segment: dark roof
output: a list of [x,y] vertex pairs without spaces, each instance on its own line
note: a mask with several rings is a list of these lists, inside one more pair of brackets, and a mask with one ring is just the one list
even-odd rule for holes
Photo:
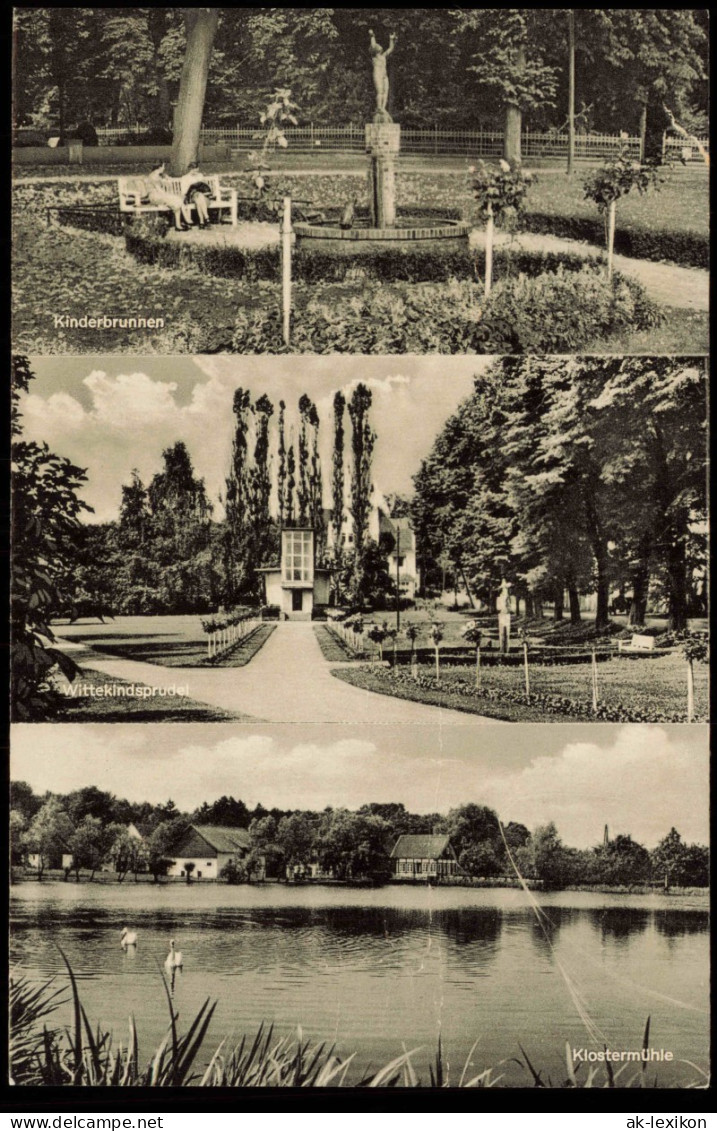
[[233,854],[239,851],[248,851],[250,844],[249,834],[246,829],[209,825],[191,825],[176,854],[182,856],[197,856],[217,854]]
[[439,859],[450,845],[450,839],[448,835],[423,834],[419,835],[405,834],[399,837],[391,853],[391,859],[405,858],[426,859]]
[[404,516],[397,518],[393,518],[387,515],[383,511],[379,511],[379,533],[389,533],[400,546],[400,552],[405,552],[415,549],[415,536],[410,516]]

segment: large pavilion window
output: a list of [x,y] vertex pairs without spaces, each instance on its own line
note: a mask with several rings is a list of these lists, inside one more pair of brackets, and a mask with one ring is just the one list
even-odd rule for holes
[[294,530],[290,529],[282,531],[282,578],[284,582],[312,584],[314,568],[313,553],[313,530]]

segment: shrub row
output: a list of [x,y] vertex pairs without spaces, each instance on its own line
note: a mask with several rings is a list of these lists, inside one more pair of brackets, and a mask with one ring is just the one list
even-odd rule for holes
[[[315,284],[343,282],[356,276],[357,268],[363,277],[383,282],[447,282],[452,279],[468,280],[483,276],[485,269],[484,252],[399,250],[388,247],[367,252],[355,258],[338,253],[297,249],[292,258],[292,273],[295,280]],[[194,266],[203,274],[232,279],[278,280],[280,271],[280,253],[278,245],[254,249],[242,249],[234,246],[212,247],[162,240],[160,231],[149,232],[134,223],[126,234],[126,249],[141,263],[168,268]],[[561,268],[569,272],[578,272],[585,266],[598,266],[600,259],[568,253],[548,253],[500,249],[494,257],[494,278],[498,280],[524,274],[530,277],[556,272]]]
[[[686,266],[704,268],[709,267],[709,237],[696,232],[654,229],[635,225],[616,227],[614,252],[635,258],[655,260],[666,260]],[[587,241],[602,247],[605,242],[604,221],[587,217],[562,215],[527,210],[521,214],[520,223],[521,230],[560,237]]]
[[82,230],[115,235],[122,235],[126,222],[116,206],[110,205],[75,205],[57,207],[48,210],[58,223]]
[[[576,271],[560,270],[531,279],[524,276],[499,282],[487,302],[476,285],[457,281],[434,285],[419,285],[409,289],[368,284],[341,303],[334,292],[328,299],[321,293],[311,295],[303,308],[294,313],[290,352],[349,353],[573,353],[596,340],[629,330],[646,329],[659,324],[663,316],[638,282],[615,275],[610,282],[596,267],[588,266]],[[243,353],[284,353],[278,302],[275,309],[239,310],[230,350]]]
[[234,247],[200,247],[164,239],[156,233],[146,234],[133,225],[125,234],[126,248],[137,261],[145,265],[169,269],[194,267],[203,274],[235,279],[276,281],[279,276],[280,264],[278,245],[251,249],[242,249]]

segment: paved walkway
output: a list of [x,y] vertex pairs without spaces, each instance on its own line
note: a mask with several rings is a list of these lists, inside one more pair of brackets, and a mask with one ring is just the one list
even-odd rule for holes
[[[676,308],[705,312],[709,310],[709,271],[698,268],[688,268],[664,262],[632,258],[617,254],[614,257],[614,269],[639,281],[645,288],[650,298],[658,303]],[[512,245],[516,249],[538,252],[573,253],[587,258],[601,253],[605,250],[585,242],[561,238],[544,234],[518,233]],[[482,248],[485,242],[485,233],[481,230],[474,230],[471,235],[471,247]],[[512,241],[508,234],[497,231],[494,244],[497,248]]]
[[[251,716],[256,721],[291,723],[329,722],[333,723],[457,725],[495,724],[496,720],[477,715],[444,709],[383,695],[357,688],[331,675],[331,668],[341,666],[324,658],[310,622],[281,622],[249,664],[239,668],[169,668],[137,661],[109,659],[98,652],[84,664],[111,677],[152,686],[185,685],[192,700]],[[61,645],[68,650],[89,647],[66,640]]]

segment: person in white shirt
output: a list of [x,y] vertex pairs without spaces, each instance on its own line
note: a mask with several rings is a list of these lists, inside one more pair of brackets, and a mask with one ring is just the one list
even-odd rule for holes
[[165,174],[165,164],[160,161],[152,170],[147,178],[148,196],[150,203],[167,205],[173,212],[176,230],[185,231],[190,228],[191,213],[189,208],[185,205],[183,195],[173,192],[170,180]]

